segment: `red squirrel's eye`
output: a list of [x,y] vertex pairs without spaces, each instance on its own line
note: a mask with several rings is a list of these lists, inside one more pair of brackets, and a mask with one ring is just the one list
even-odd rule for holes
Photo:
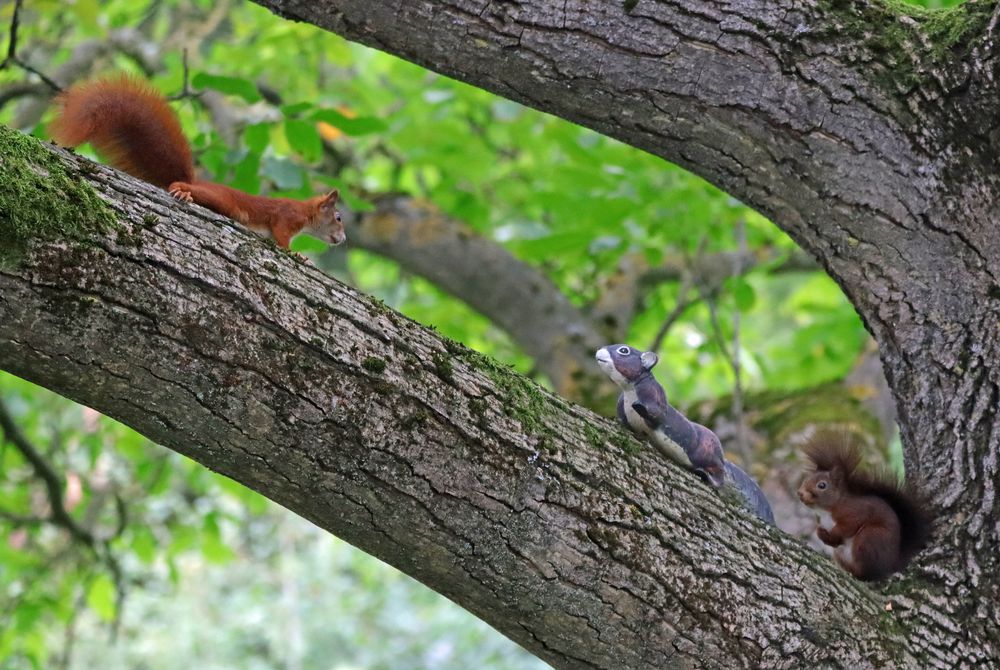
[[822,481],[824,482],[820,482],[817,484],[817,488],[821,490],[825,490],[828,486],[828,482]]
[[338,211],[335,215],[335,220],[339,222],[341,221],[341,216],[339,212]]

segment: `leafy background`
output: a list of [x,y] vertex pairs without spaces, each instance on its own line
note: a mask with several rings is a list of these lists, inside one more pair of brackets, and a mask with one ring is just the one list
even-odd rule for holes
[[[695,254],[737,249],[736,229],[743,222],[749,249],[775,259],[725,283],[718,298],[719,325],[727,338],[736,310],[741,318],[740,358],[748,391],[790,391],[844,378],[868,341],[863,326],[837,286],[821,272],[772,273],[795,245],[763,217],[684,170],[605,137],[301,24],[284,21],[247,2],[80,1],[26,3],[18,52],[40,70],[52,73],[88,41],[137,26],[157,50],[151,81],[168,95],[184,90],[186,49],[192,89],[220,91],[246,120],[236,137],[223,137],[197,99],[187,98],[174,105],[210,178],[254,192],[300,197],[338,186],[352,209],[365,211],[376,193],[403,192],[425,200],[544,271],[579,307],[588,305],[625,254],[639,254],[653,264],[668,254]],[[21,429],[64,480],[67,509],[101,540],[96,551],[72,540],[64,530],[47,521],[45,492],[18,450],[0,444],[0,668],[392,668],[540,668],[546,666],[449,601],[240,486],[148,441],[120,424],[0,372],[0,395]],[[352,248],[325,254],[320,242],[300,236],[295,247],[319,255],[335,274],[424,324],[529,373],[533,362],[484,317],[384,258]],[[688,309],[663,344],[664,369],[673,370],[671,392],[686,403],[730,393],[734,377],[714,335],[709,311],[703,302]],[[653,289],[631,327],[629,340],[645,346],[679,296],[678,282],[664,282]],[[95,64],[99,72],[140,71],[135,57],[112,51]],[[13,124],[26,101],[4,101],[0,121]],[[0,71],[0,90],[31,77],[20,70]],[[21,129],[45,137],[44,122]],[[0,7],[0,20],[9,23],[13,6]]]

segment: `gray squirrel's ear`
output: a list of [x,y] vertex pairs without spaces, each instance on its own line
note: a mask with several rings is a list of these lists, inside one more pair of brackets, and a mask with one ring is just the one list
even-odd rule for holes
[[649,370],[653,368],[658,362],[658,355],[652,351],[641,353],[641,363],[645,369]]

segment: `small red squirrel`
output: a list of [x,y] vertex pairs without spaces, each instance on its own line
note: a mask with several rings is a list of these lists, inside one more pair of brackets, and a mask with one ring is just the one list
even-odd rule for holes
[[836,562],[858,579],[868,581],[881,579],[904,568],[912,557],[924,547],[930,535],[931,525],[929,512],[921,497],[911,488],[887,473],[872,474],[858,471],[861,459],[858,447],[845,435],[821,432],[806,446],[805,453],[814,466],[799,488],[798,495],[803,503],[817,512],[819,520],[817,535],[822,542],[833,547]]
[[269,234],[282,248],[288,248],[291,238],[306,227],[334,244],[342,243],[346,238],[340,214],[335,207],[340,195],[337,190],[302,201],[251,195],[227,186],[195,179],[191,150],[176,116],[162,95],[144,81],[125,75],[119,77],[78,84],[58,96],[59,114],[50,127],[50,135],[60,144],[71,147],[88,142],[115,167],[166,190],[177,199],[198,204],[237,221],[263,234]]

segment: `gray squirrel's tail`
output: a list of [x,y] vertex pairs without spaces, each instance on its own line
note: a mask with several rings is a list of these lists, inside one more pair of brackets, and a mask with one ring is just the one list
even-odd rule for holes
[[760,518],[770,524],[775,525],[774,515],[768,501],[755,480],[739,467],[727,460],[725,464],[726,476],[726,484],[738,490],[744,498],[749,508]]

